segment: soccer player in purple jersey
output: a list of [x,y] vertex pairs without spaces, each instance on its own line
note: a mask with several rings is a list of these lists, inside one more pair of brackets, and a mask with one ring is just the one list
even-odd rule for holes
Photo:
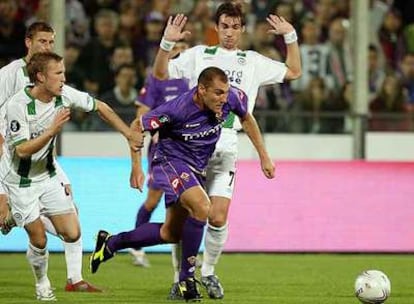
[[[137,118],[149,111],[181,95],[189,90],[189,84],[187,79],[175,79],[159,80],[150,75],[149,75],[144,86],[141,90],[139,99],[137,102]],[[148,183],[147,181],[148,191],[147,196],[144,202],[139,209],[137,213],[135,227],[137,227],[149,221],[153,212],[158,205],[164,192],[163,191],[161,186],[154,178],[152,172],[152,160],[158,139],[158,133],[152,134],[150,143],[148,147],[148,154],[147,158],[149,162],[148,171]],[[142,248],[131,248],[130,251],[133,257],[133,264],[137,266],[147,267],[151,266]]]
[[[150,110],[181,95],[189,90],[189,80],[181,78],[160,80],[150,74],[147,78],[145,83],[136,102],[137,108],[137,117],[142,116]],[[153,212],[158,205],[164,192],[161,187],[154,179],[151,171],[152,165],[152,160],[155,150],[156,144],[158,140],[158,134],[155,132],[151,137],[150,143],[148,147],[148,151],[147,158],[149,162],[148,173],[148,191],[146,199],[137,212],[135,228],[149,221]],[[133,257],[133,264],[137,266],[149,267],[150,264],[145,252],[142,248],[131,248],[129,251]],[[188,48],[187,42],[178,42],[170,54],[172,58],[176,56],[182,51]]]
[[[153,174],[165,193],[166,219],[164,223],[146,223],[131,231],[112,235],[102,230],[98,232],[95,249],[90,258],[91,273],[95,273],[101,263],[113,257],[114,253],[119,250],[137,246],[142,247],[165,243],[176,243],[181,240],[182,244],[182,252],[179,288],[185,300],[196,301],[202,299],[194,278],[196,257],[202,238],[210,207],[210,201],[203,187],[207,163],[213,152],[224,122],[231,112],[239,117],[243,127],[265,164],[263,171],[267,178],[274,178],[274,167],[265,148],[257,123],[247,109],[247,98],[243,91],[230,86],[226,75],[222,69],[210,67],[201,72],[196,87],[175,99],[162,105],[142,116],[141,121],[135,121],[131,127],[138,130],[152,131],[159,130],[159,140],[153,160]],[[132,183],[135,188],[142,189],[143,173],[140,167],[140,153],[133,159],[138,165],[132,173]]]

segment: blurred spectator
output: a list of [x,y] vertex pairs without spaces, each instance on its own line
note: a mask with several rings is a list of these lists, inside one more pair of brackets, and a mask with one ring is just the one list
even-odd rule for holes
[[[294,10],[293,4],[286,2],[278,2],[273,11],[273,14],[280,16],[284,18],[296,28],[298,28],[297,24],[298,24]],[[278,50],[282,56],[282,58],[286,58],[286,45],[284,42],[283,36],[279,35],[272,35],[274,40],[275,45]]]
[[406,131],[410,130],[410,121],[406,107],[406,99],[401,81],[395,75],[388,75],[383,82],[380,93],[378,95],[370,104],[371,117],[369,121],[369,130],[374,131]]
[[255,27],[250,40],[251,44],[248,48],[249,49],[256,51],[260,53],[263,49],[273,45],[274,38],[273,35],[269,34],[267,30],[270,30],[270,26],[266,20],[262,20],[264,21],[260,21],[256,22]]
[[122,42],[126,44],[133,45],[136,40],[141,39],[143,33],[142,24],[141,20],[144,13],[143,11],[139,11],[139,8],[135,7],[130,0],[123,0],[120,4],[120,12],[119,37]]
[[90,38],[89,23],[89,19],[86,13],[82,4],[79,0],[66,0],[66,7],[65,5],[66,13],[65,17],[66,21],[66,43],[73,43],[82,46],[86,45]]
[[83,5],[88,16],[90,16],[95,17],[101,9],[108,9],[113,11],[117,11],[118,7],[118,0],[81,0],[83,1]]
[[385,60],[387,69],[391,71],[395,71],[397,69],[399,61],[401,60],[403,55],[405,51],[405,41],[403,33],[401,15],[399,11],[392,9],[387,12],[385,16],[381,27],[378,34],[380,43],[385,56]]
[[305,91],[303,91],[294,104],[295,122],[291,125],[293,132],[310,133],[342,133],[344,129],[344,122],[343,111],[347,110],[347,105],[342,102],[342,100],[334,98],[327,87],[323,78],[315,77],[310,80],[308,87]]
[[300,48],[302,63],[302,76],[298,79],[292,82],[291,85],[292,89],[296,92],[304,90],[308,87],[309,81],[314,77],[318,77],[325,78],[327,73],[328,45],[319,42],[320,32],[319,24],[312,18],[306,18],[303,22],[301,29],[301,39]]
[[210,0],[199,0],[194,6],[193,10],[190,13],[190,18],[193,22],[197,22],[201,27],[202,36],[204,37],[203,44],[211,46],[218,44],[218,37],[217,32],[215,28],[215,23],[213,19],[213,12],[210,6]]
[[329,39],[327,42],[328,50],[327,73],[327,83],[330,89],[336,94],[339,92],[346,82],[351,81],[352,75],[352,64],[351,51],[347,35],[347,29],[348,21],[338,17],[331,22],[329,30]]
[[370,45],[368,53],[368,72],[369,94],[369,100],[373,100],[378,94],[381,88],[383,82],[385,78],[385,72],[384,68],[380,65],[379,56],[379,51],[374,45]]
[[335,18],[336,12],[335,0],[316,0],[316,2],[314,6],[314,17],[316,21],[319,25],[321,29],[321,36],[322,42],[326,41],[328,39],[332,20]]
[[400,64],[400,67],[399,74],[402,84],[406,91],[407,97],[407,107],[410,112],[414,112],[414,53],[409,53],[405,54]]
[[83,90],[84,75],[82,71],[76,64],[80,55],[81,47],[72,43],[70,43],[66,46],[64,54],[65,72],[66,84],[75,88],[79,90]]
[[13,60],[24,56],[26,51],[24,43],[25,39],[25,33],[26,29],[23,23],[16,19],[17,15],[17,3],[13,0],[0,0],[0,67],[3,66]]
[[269,13],[275,6],[278,1],[276,0],[251,0],[252,13],[257,17],[257,20],[265,20]]
[[151,13],[146,16],[145,23],[144,36],[140,39],[136,41],[133,47],[134,49],[134,57],[136,58],[138,65],[140,69],[143,73],[152,66],[162,36],[164,25],[164,19],[162,15],[155,13]]
[[[136,71],[134,65],[130,64],[123,64],[117,68],[115,75],[115,86],[110,90],[102,94],[102,99],[115,110],[120,117],[126,122],[131,122],[135,117],[135,102],[137,98],[137,91],[135,87],[137,78]],[[107,131],[112,130],[112,128],[108,128]]]
[[[276,111],[278,112],[276,117],[273,115],[267,115],[258,121],[261,127],[264,132],[289,132],[289,111],[292,106],[293,100],[292,93],[290,89],[289,83],[279,83],[281,84],[268,85],[259,87],[258,94],[256,100],[256,111],[261,111],[265,110]],[[271,59],[281,61],[281,56],[273,46],[263,46],[260,50],[261,54]]]
[[115,47],[121,44],[117,36],[118,27],[119,21],[118,14],[110,10],[102,9],[95,17],[95,21],[94,25],[97,36],[92,38],[83,48],[78,61],[80,66],[83,70],[86,78],[84,85],[85,90],[91,94],[96,95],[105,91],[108,89],[106,81],[111,76],[110,63],[113,51]]
[[30,26],[31,24],[35,22],[40,21],[50,22],[50,17],[49,13],[50,9],[50,1],[48,0],[39,0],[38,5],[32,16],[28,19],[27,19],[25,23],[26,27]]

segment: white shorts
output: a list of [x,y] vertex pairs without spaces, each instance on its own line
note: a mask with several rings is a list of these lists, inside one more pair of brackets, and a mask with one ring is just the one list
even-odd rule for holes
[[209,161],[207,168],[206,189],[209,196],[219,196],[231,199],[233,194],[234,189],[236,169],[237,153],[237,134],[236,130],[223,128],[218,142],[217,142],[215,151]]
[[237,154],[230,152],[226,152],[216,151],[210,159],[207,167],[206,188],[207,192],[209,196],[218,196],[227,198],[231,199],[233,194],[235,181],[236,167]]
[[58,177],[55,176],[40,182],[32,183],[30,187],[21,187],[17,184],[5,183],[9,197],[9,201],[14,220],[18,226],[23,227],[37,219],[41,215],[49,216],[72,213],[76,212],[76,210],[72,197],[65,192],[65,189]]

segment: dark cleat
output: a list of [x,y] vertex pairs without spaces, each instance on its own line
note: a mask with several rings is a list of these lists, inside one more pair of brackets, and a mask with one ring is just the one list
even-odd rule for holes
[[95,249],[91,255],[90,258],[90,270],[92,273],[96,273],[101,263],[113,257],[114,255],[115,254],[111,253],[107,247],[107,242],[110,238],[110,234],[106,231],[100,230],[97,235],[96,240],[96,244]]
[[172,284],[169,294],[167,298],[169,300],[184,300],[183,294],[182,294],[180,289],[179,284],[180,283],[176,282]]
[[208,275],[210,276],[202,277],[201,280],[201,284],[206,288],[208,295],[211,299],[222,299],[224,296],[224,290],[217,276],[215,275]]
[[202,297],[202,296],[199,291],[197,284],[199,284],[200,283],[194,279],[196,278],[190,277],[183,281],[179,282],[178,286],[181,294],[182,294],[184,299],[188,302],[196,302],[201,301]]

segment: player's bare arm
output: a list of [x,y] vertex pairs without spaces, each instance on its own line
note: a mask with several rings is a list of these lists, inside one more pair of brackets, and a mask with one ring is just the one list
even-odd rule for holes
[[3,226],[4,222],[8,215],[9,211],[8,200],[6,195],[0,195],[0,227]]
[[287,55],[285,63],[287,67],[287,72],[284,78],[288,80],[293,80],[299,78],[302,74],[300,53],[299,46],[297,42],[297,37],[296,32],[293,26],[282,17],[275,15],[270,14],[267,18],[268,23],[273,28],[268,32],[277,35],[283,35],[286,44],[287,50]]
[[70,118],[70,109],[63,109],[57,113],[55,118],[51,126],[45,130],[42,134],[35,138],[23,142],[16,146],[16,151],[17,155],[21,158],[25,158],[29,157],[39,151],[50,142],[51,139],[59,133],[62,129],[64,125]]
[[122,134],[128,141],[130,148],[137,151],[143,147],[143,134],[138,132],[132,132],[131,130],[123,121],[114,111],[113,109],[104,102],[97,100],[97,111],[102,119],[111,126]]
[[[132,188],[137,189],[142,192],[144,184],[145,179],[145,175],[142,166],[142,157],[141,150],[136,151],[130,149],[131,162],[130,185]],[[137,117],[130,125],[131,132],[136,133],[142,133],[142,129],[141,125],[140,120],[141,115],[138,115],[139,111],[137,109]],[[145,106],[143,108],[149,108]]]
[[175,17],[169,16],[163,37],[160,43],[160,47],[155,58],[153,69],[153,76],[158,79],[163,80],[168,79],[168,62],[170,58],[170,53],[173,49],[175,43],[191,35],[190,31],[183,31],[185,25],[187,21],[187,17],[182,14],[177,14]]
[[270,179],[275,177],[275,166],[268,153],[265,147],[263,139],[258,125],[253,115],[249,113],[241,119],[241,122],[243,129],[248,136],[255,148],[258,153],[261,163],[261,167],[263,172],[266,177]]

